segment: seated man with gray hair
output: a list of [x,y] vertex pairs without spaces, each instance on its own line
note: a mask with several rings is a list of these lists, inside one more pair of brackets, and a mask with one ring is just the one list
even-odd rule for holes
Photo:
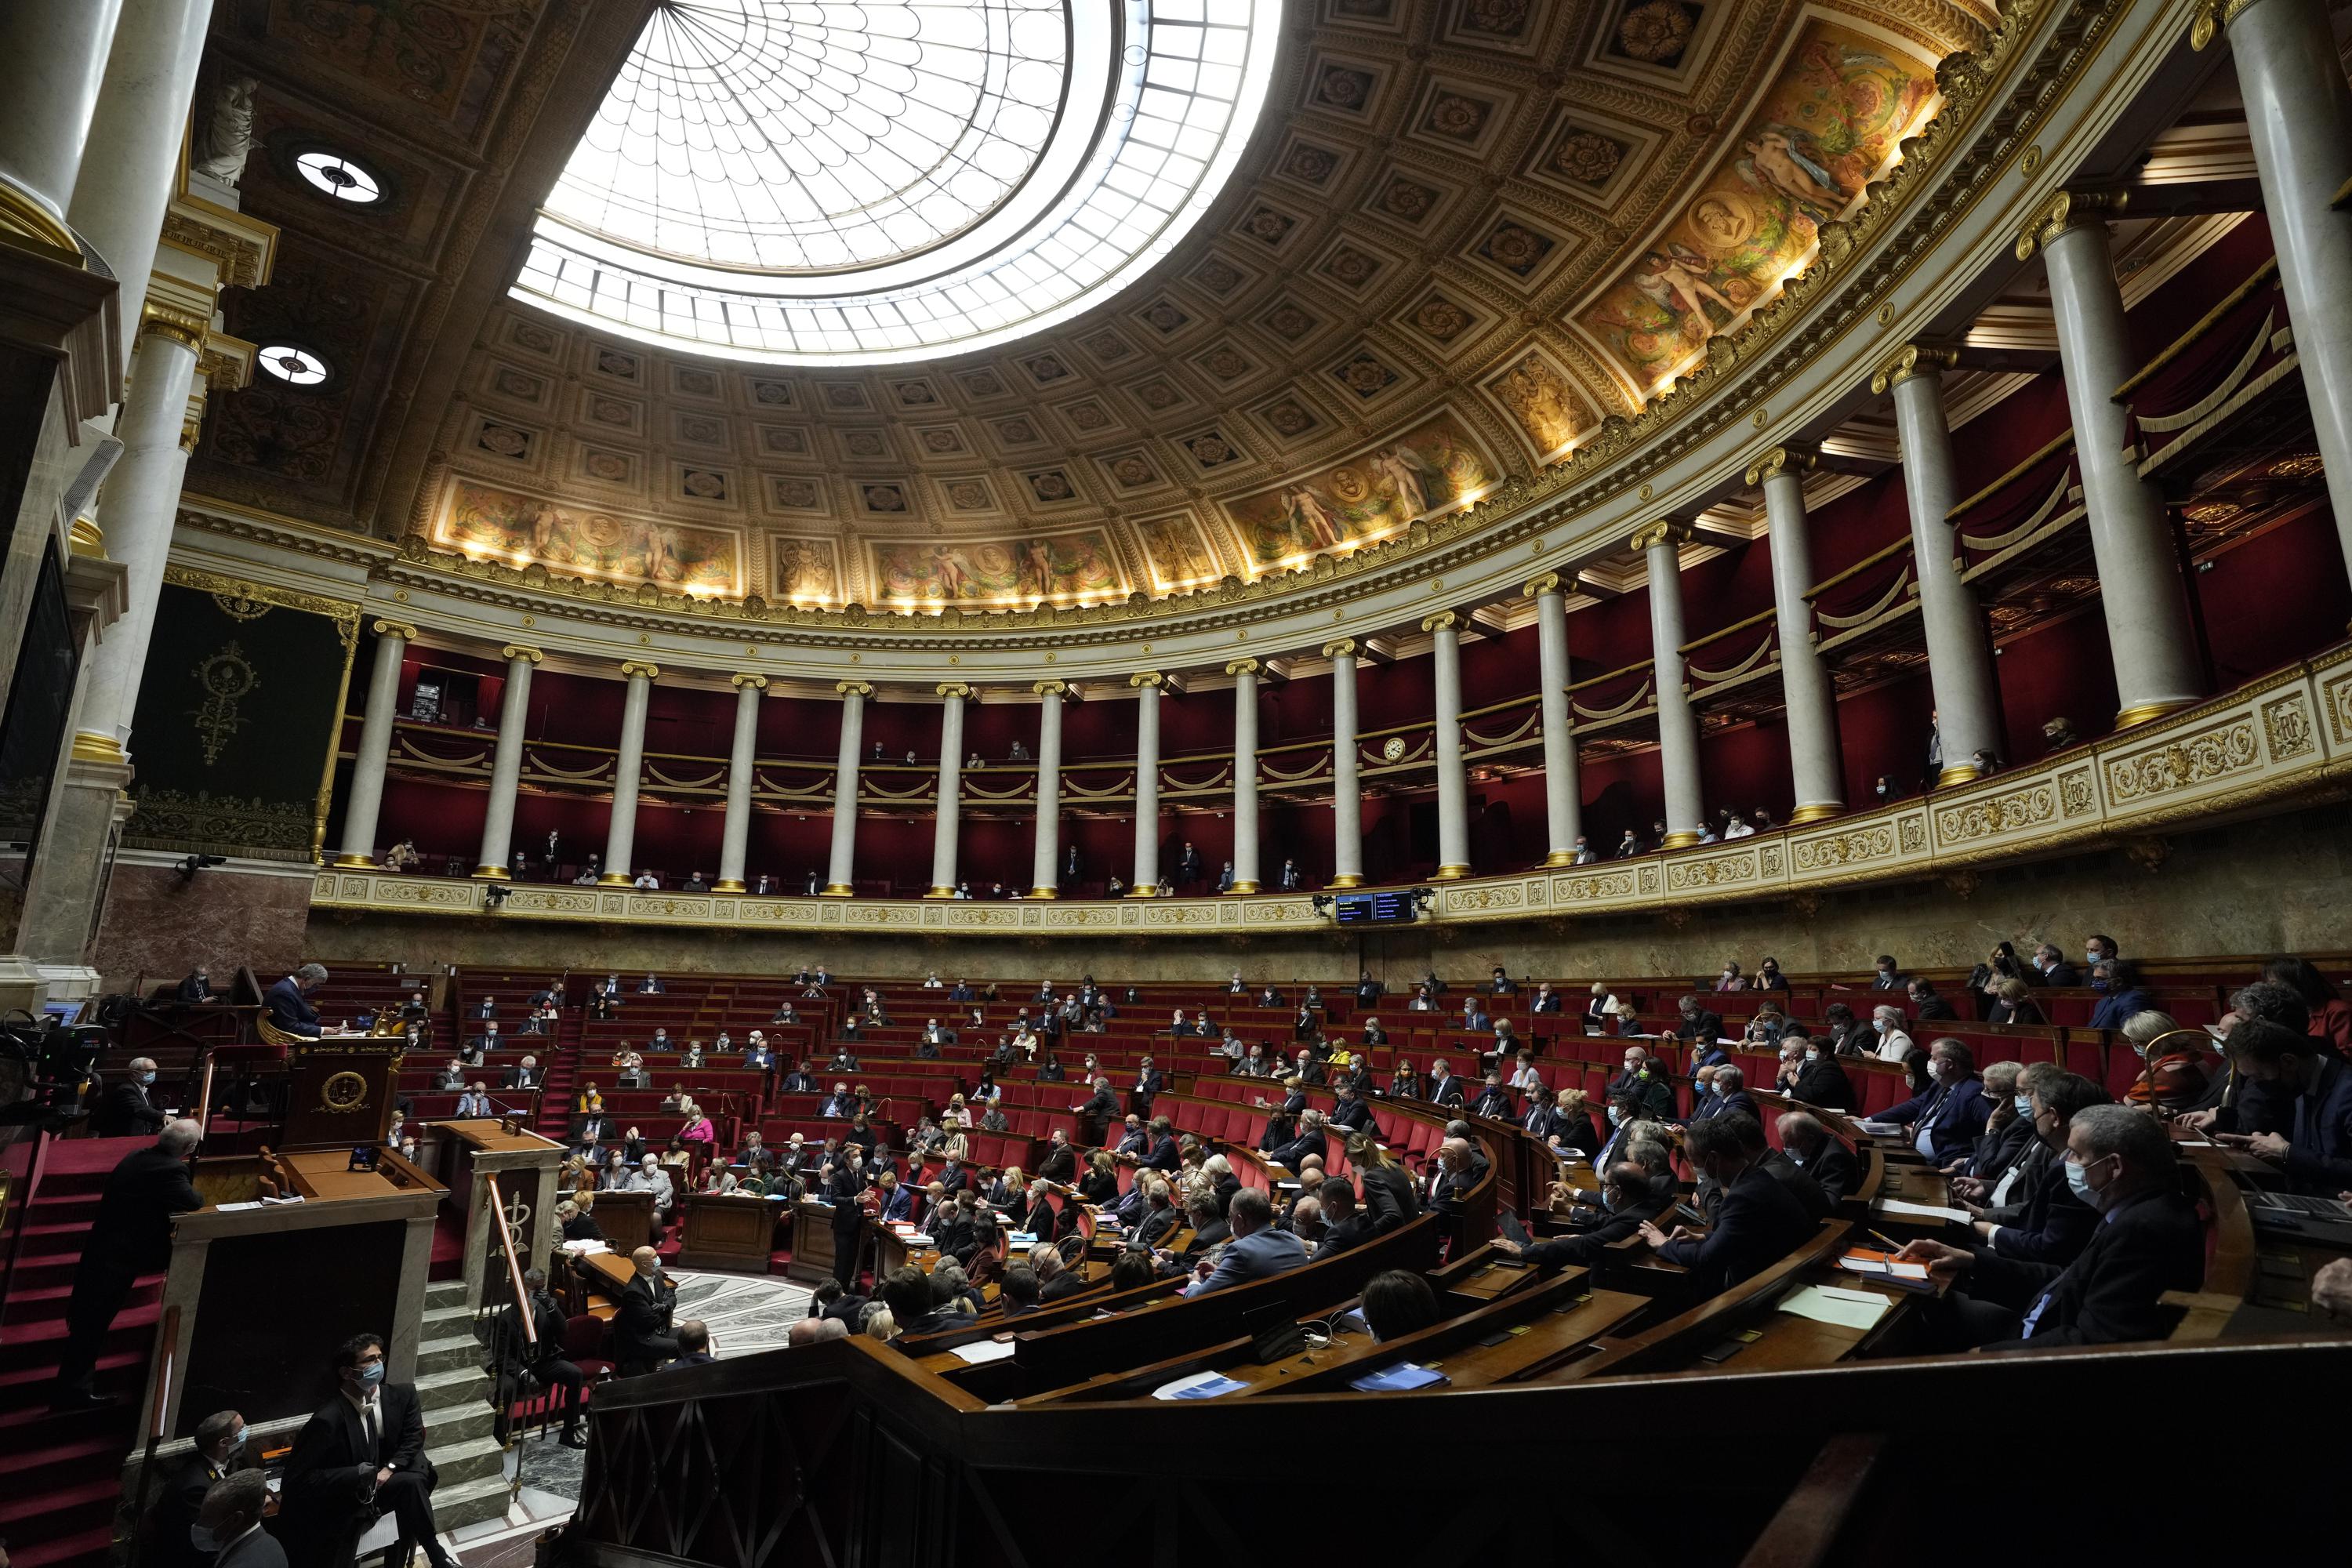
[[1926,1263],[1937,1277],[1985,1282],[1986,1293],[2028,1302],[2022,1312],[1956,1289],[1928,1316],[1932,1331],[1944,1348],[2019,1349],[2131,1342],[2162,1339],[2178,1314],[2159,1304],[2165,1291],[2200,1289],[2206,1269],[2202,1226],[2195,1207],[2181,1193],[2171,1139],[2164,1125],[2133,1108],[2110,1104],[2087,1106],[2070,1119],[2063,1159],[2070,1189],[2100,1215],[2089,1241],[2068,1266],[2036,1263],[1922,1239],[1909,1242],[1897,1256],[1903,1260]]
[[327,969],[315,963],[308,963],[274,984],[266,994],[265,1003],[268,1021],[281,1032],[310,1037],[318,1037],[323,1030],[318,1015],[307,998],[329,979]]

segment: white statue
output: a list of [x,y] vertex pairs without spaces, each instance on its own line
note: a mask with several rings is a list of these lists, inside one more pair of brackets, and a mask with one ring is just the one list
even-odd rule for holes
[[237,77],[224,82],[215,95],[201,123],[194,130],[192,164],[194,171],[234,188],[238,184],[253,145],[253,105],[257,81],[251,77]]

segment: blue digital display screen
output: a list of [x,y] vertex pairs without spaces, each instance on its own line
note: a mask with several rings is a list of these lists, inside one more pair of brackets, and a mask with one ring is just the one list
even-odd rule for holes
[[1384,890],[1370,892],[1339,894],[1334,901],[1338,924],[1412,922],[1417,916],[1417,904],[1412,890]]

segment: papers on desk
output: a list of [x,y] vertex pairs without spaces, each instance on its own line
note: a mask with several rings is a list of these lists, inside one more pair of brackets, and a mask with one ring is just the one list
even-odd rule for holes
[[1015,1352],[1015,1344],[1009,1339],[1001,1342],[992,1339],[976,1342],[955,1348],[950,1352],[967,1364],[979,1365],[1011,1358]]
[[1935,1289],[1928,1268],[1923,1264],[1898,1260],[1890,1253],[1864,1248],[1855,1248],[1842,1255],[1836,1261],[1841,1268],[1874,1279],[1888,1285],[1931,1294]]
[[1349,1387],[1360,1392],[1402,1392],[1447,1384],[1451,1381],[1445,1374],[1431,1367],[1405,1362],[1350,1381]]
[[1858,1130],[1865,1133],[1875,1136],[1885,1136],[1896,1134],[1905,1131],[1902,1125],[1864,1120],[1854,1123]]
[[1874,1205],[1875,1212],[1892,1215],[1940,1219],[1966,1223],[1971,1217],[1966,1210],[1909,1202],[1892,1198],[1881,1198]]
[[215,1205],[215,1212],[226,1213],[258,1209],[263,1206],[259,1200]]
[[257,1201],[260,1206],[278,1206],[299,1204],[306,1200],[299,1193],[274,1196],[266,1195]]
[[1247,1384],[1215,1372],[1204,1372],[1173,1381],[1154,1390],[1151,1397],[1162,1400],[1192,1400],[1213,1398],[1245,1388]]
[[608,1252],[612,1249],[607,1242],[592,1238],[564,1241],[562,1245],[562,1250],[575,1257],[586,1257]]
[[1846,1328],[1864,1331],[1875,1325],[1894,1303],[1875,1293],[1825,1286],[1811,1286],[1797,1289],[1780,1302],[1779,1311]]

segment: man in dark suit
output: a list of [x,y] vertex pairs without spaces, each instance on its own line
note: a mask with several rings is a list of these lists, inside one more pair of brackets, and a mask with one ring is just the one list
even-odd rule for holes
[[1680,1021],[1675,1032],[1677,1037],[1693,1042],[1702,1047],[1711,1046],[1723,1036],[1722,1016],[1705,1007],[1698,996],[1685,994],[1677,1004]]
[[581,1368],[563,1355],[569,1319],[549,1288],[545,1272],[533,1267],[523,1277],[535,1342],[524,1333],[522,1307],[510,1301],[500,1313],[492,1341],[499,1357],[497,1433],[502,1442],[508,1435],[512,1405],[529,1396],[534,1383],[542,1390],[561,1390],[562,1428],[560,1440],[565,1447],[584,1448],[586,1444],[581,1426],[580,1392],[585,1377]]
[[530,1089],[542,1087],[541,1069],[534,1056],[525,1056],[516,1067],[508,1069],[502,1080],[503,1087],[509,1089]]
[[1190,887],[1199,883],[1202,877],[1202,861],[1194,845],[1187,840],[1183,845],[1178,859],[1177,881],[1180,885]]
[[2074,965],[2067,962],[2062,951],[2054,943],[2043,942],[2035,947],[2032,974],[2030,983],[2039,986],[2071,987],[2081,984],[2080,972]]
[[482,1065],[499,1047],[501,1040],[498,1020],[493,1019],[483,1022],[480,1032],[468,1038],[464,1055],[467,1060],[476,1065]]
[[613,1332],[618,1373],[625,1377],[652,1372],[679,1353],[671,1326],[676,1304],[676,1286],[664,1277],[658,1255],[651,1246],[640,1246],[630,1254],[634,1275],[619,1295]]
[[1499,1237],[1493,1244],[1498,1251],[1523,1258],[1547,1273],[1572,1264],[1588,1264],[1601,1259],[1606,1247],[1634,1234],[1642,1226],[1665,1214],[1674,1205],[1674,1184],[1658,1180],[1639,1164],[1624,1161],[1608,1167],[1601,1175],[1600,1220],[1574,1233],[1523,1246]]
[[1144,1168],[1172,1175],[1181,1166],[1181,1152],[1171,1121],[1165,1118],[1153,1118],[1148,1128],[1150,1142],[1150,1150],[1143,1162]]
[[1707,1086],[1690,1119],[1695,1121],[1711,1120],[1727,1115],[1744,1115],[1760,1121],[1760,1114],[1754,1100],[1744,1089],[1744,1074],[1738,1067],[1727,1061],[1713,1068]]
[[862,1261],[859,1256],[864,1236],[863,1198],[866,1182],[860,1162],[845,1152],[837,1157],[824,1187],[824,1199],[831,1207],[831,1227],[835,1249],[835,1276],[847,1290],[854,1289],[858,1279]]
[[444,1066],[433,1081],[432,1087],[436,1090],[463,1090],[467,1085],[466,1065],[462,1058],[453,1058]]
[[1832,1206],[1856,1189],[1861,1175],[1855,1156],[1843,1142],[1831,1135],[1822,1122],[1809,1112],[1794,1111],[1782,1114],[1777,1124],[1782,1149],[1816,1184]]
[[1936,992],[1932,982],[1924,976],[1915,976],[1906,983],[1912,1017],[1921,1021],[1954,1021],[1958,1016],[1949,1001]]
[[412,1546],[421,1544],[432,1568],[452,1568],[454,1561],[436,1537],[430,1500],[437,1474],[425,1454],[425,1426],[415,1387],[387,1381],[383,1336],[362,1333],[344,1342],[333,1358],[339,1390],[315,1411],[295,1438],[284,1478],[280,1534],[297,1546],[292,1555],[305,1563],[350,1568],[360,1540],[379,1515],[389,1512],[396,1518],[400,1537],[389,1561],[404,1562]]
[[125,1079],[107,1088],[91,1117],[92,1132],[102,1137],[134,1136],[153,1137],[161,1132],[165,1120],[163,1112],[152,1102],[148,1090],[157,1079],[156,1063],[142,1056],[127,1063]]
[[2277,1024],[2257,1019],[2239,1024],[2231,1032],[2226,1048],[2233,1067],[2252,1085],[2261,1085],[2275,1101],[2292,1100],[2290,1132],[2215,1133],[2216,1141],[2239,1147],[2285,1172],[2291,1186],[2298,1192],[2331,1195],[2352,1186],[2352,1070],[2323,1037],[2295,1034]]
[[288,1556],[277,1538],[261,1526],[268,1498],[267,1473],[257,1468],[231,1473],[210,1485],[199,1507],[195,1521],[206,1538],[217,1543],[217,1552],[211,1560],[213,1568],[288,1568]]
[[306,998],[328,980],[328,972],[320,965],[313,963],[301,965],[297,971],[276,981],[264,997],[268,1022],[284,1033],[316,1038],[321,1032],[320,1019]]
[[194,1545],[190,1528],[196,1525],[205,1495],[214,1484],[230,1472],[232,1459],[244,1446],[247,1433],[243,1416],[233,1409],[208,1415],[195,1428],[193,1449],[163,1465],[163,1475],[153,1500],[141,1524],[141,1562],[149,1568],[202,1568],[212,1561],[212,1553]]
[[1653,1220],[1639,1226],[1643,1239],[1664,1259],[1689,1269],[1697,1295],[1711,1297],[1773,1265],[1813,1234],[1816,1224],[1785,1185],[1749,1156],[1736,1117],[1691,1123],[1685,1131],[1684,1152],[1695,1170],[1722,1189],[1723,1195],[1714,1223],[1703,1238],[1681,1225],[1664,1234]]
[[1626,1047],[1622,1056],[1622,1071],[1607,1085],[1606,1097],[1613,1099],[1622,1093],[1632,1098],[1643,1119],[1661,1121],[1673,1119],[1674,1090],[1664,1064],[1653,1058],[1645,1047],[1634,1044]]
[[1804,1103],[1838,1110],[1853,1110],[1860,1104],[1848,1076],[1836,1058],[1833,1043],[1827,1040],[1809,1037],[1803,1043],[1803,1063],[1791,1090],[1791,1097]]
[[485,995],[475,1005],[470,1015],[474,1018],[479,1020],[487,1020],[494,1018],[498,1016],[498,1005],[495,996]]
[[1154,1064],[1152,1057],[1147,1054],[1141,1058],[1137,1079],[1129,1097],[1129,1110],[1130,1113],[1148,1118],[1151,1116],[1153,1103],[1164,1086],[1164,1075]]
[[[2025,1194],[2016,1212],[1976,1220],[1972,1227],[1981,1239],[1972,1250],[1990,1250],[2002,1258],[2063,1268],[2086,1247],[2098,1215],[2070,1188],[2063,1158],[2073,1118],[2085,1108],[2113,1103],[2105,1087],[2085,1078],[2061,1070],[2039,1074],[2029,1098],[2030,1112],[2024,1117],[2034,1135],[2054,1157],[2045,1160],[2015,1186]],[[2021,1299],[2005,1304],[2021,1310],[2029,1303]]]
[[1183,1295],[1196,1296],[1267,1278],[1307,1263],[1309,1248],[1298,1237],[1274,1226],[1271,1202],[1264,1192],[1251,1187],[1236,1195],[1226,1219],[1233,1234],[1213,1268],[1184,1287]]
[[1484,1084],[1475,1100],[1470,1107],[1470,1113],[1479,1117],[1507,1121],[1516,1119],[1514,1104],[1510,1093],[1502,1087],[1500,1071],[1489,1070],[1485,1076]]
[[1105,1142],[1108,1127],[1121,1114],[1108,1076],[1097,1074],[1092,1080],[1090,1098],[1081,1104],[1071,1107],[1070,1110],[1080,1119],[1079,1134],[1082,1142],[1089,1145],[1098,1145]]
[[1299,1170],[1301,1162],[1310,1154],[1328,1161],[1328,1153],[1322,1112],[1308,1108],[1299,1114],[1297,1135],[1290,1141],[1266,1152],[1267,1161],[1294,1173]]
[[199,1005],[210,1002],[214,999],[207,971],[200,965],[181,982],[176,994],[176,1001],[185,1005]]
[[[1813,1179],[1786,1151],[1770,1146],[1759,1121],[1750,1113],[1727,1118],[1740,1138],[1752,1165],[1764,1169],[1793,1196],[1809,1217],[1817,1222],[1829,1216],[1835,1205]],[[1702,1207],[1711,1217],[1720,1207],[1720,1191],[1709,1188],[1702,1200]]]
[[1459,1106],[1464,1103],[1465,1092],[1461,1080],[1451,1074],[1450,1064],[1442,1058],[1433,1062],[1433,1069],[1425,1098],[1433,1104]]
[[1374,1234],[1371,1218],[1358,1204],[1356,1192],[1346,1179],[1328,1179],[1317,1192],[1326,1224],[1323,1236],[1313,1255],[1318,1261],[1370,1241]]
[[1875,1122],[1910,1128],[1913,1145],[1924,1158],[1939,1168],[1965,1159],[1982,1132],[1990,1112],[1974,1068],[1972,1052],[1959,1040],[1945,1037],[1929,1044],[1929,1089],[1872,1119]]
[[[1938,1339],[1948,1347],[2001,1351],[2053,1345],[2095,1345],[2161,1339],[2176,1315],[2159,1303],[2166,1291],[2197,1291],[2204,1282],[2205,1257],[2202,1226],[2194,1206],[2181,1194],[2171,1141],[2163,1124],[2130,1107],[2111,1104],[2089,1106],[2072,1118],[2063,1163],[2070,1188],[2100,1215],[2086,1246],[2069,1266],[2031,1263],[1927,1240],[1910,1241],[1897,1257],[1927,1264],[1938,1278],[1957,1277],[1970,1289],[1952,1291],[1927,1318]],[[2026,1301],[2021,1311],[2000,1301]]]
[[666,986],[656,974],[648,973],[635,990],[641,994],[666,994]]
[[1870,989],[1880,991],[1900,990],[1906,983],[1894,957],[1888,954],[1880,954],[1876,961],[1876,972]]
[[1383,989],[1381,984],[1374,979],[1368,971],[1360,971],[1359,982],[1355,989],[1355,998],[1358,1005],[1366,1007],[1376,1005]]
[[169,1263],[173,1215],[205,1206],[190,1182],[187,1162],[203,1135],[195,1121],[183,1120],[165,1126],[154,1144],[126,1155],[108,1176],[95,1220],[83,1246],[65,1317],[68,1331],[52,1397],[53,1409],[88,1408],[106,1403],[92,1393],[95,1366],[108,1331],[140,1275],[165,1270]]

